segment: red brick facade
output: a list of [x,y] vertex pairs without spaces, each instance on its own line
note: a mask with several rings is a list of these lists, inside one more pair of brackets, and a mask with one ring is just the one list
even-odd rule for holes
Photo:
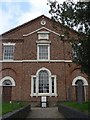
[[[31,96],[31,76],[36,74],[39,69],[44,68],[48,69],[51,73],[52,75],[56,75],[56,82],[57,96],[48,96],[48,101],[50,106],[52,102],[53,103],[55,104],[59,101],[64,101],[69,100],[76,101],[76,86],[72,85],[74,78],[78,77],[79,76],[84,77],[88,84],[88,79],[87,75],[81,73],[80,68],[80,66],[78,66],[74,63],[72,61],[72,47],[70,43],[68,42],[69,40],[64,38],[65,40],[66,41],[62,41],[60,36],[59,35],[65,34],[67,30],[68,32],[70,37],[74,38],[78,38],[78,33],[68,28],[62,26],[43,15],[33,20],[7,32],[2,35],[2,43],[9,43],[7,42],[15,43],[14,57],[14,61],[4,61],[3,58],[3,44],[2,47],[2,55],[0,55],[0,60],[2,64],[2,68],[1,71],[2,75],[2,79],[7,76],[9,76],[13,78],[15,82],[15,86],[12,86],[11,100],[14,101],[29,101],[33,103],[34,101],[34,105],[39,105],[41,96]],[[37,33],[41,31],[47,31],[49,32],[50,50],[50,60],[46,61],[38,61],[37,58],[37,47],[38,35]],[[85,100],[88,100],[88,85],[84,85],[85,93]],[[42,20],[46,20],[46,24],[42,26],[41,22]]]

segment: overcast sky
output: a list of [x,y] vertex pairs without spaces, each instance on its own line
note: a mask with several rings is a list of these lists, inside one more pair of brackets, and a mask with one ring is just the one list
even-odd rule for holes
[[[0,0],[0,34],[1,34],[15,27],[31,20],[32,19],[33,19],[43,14],[49,17],[50,17],[50,14],[48,13],[49,9],[49,6],[47,4],[47,0]],[[61,3],[65,0],[56,0],[60,3]],[[78,0],[73,0],[76,1]],[[55,0],[51,0],[53,1]]]

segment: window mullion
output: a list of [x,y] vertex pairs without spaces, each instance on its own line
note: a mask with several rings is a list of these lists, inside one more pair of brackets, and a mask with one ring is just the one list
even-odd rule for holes
[[31,76],[31,96],[33,96],[33,90],[34,92],[33,83],[34,85],[33,80],[33,76]]
[[48,45],[48,58],[50,61],[50,45]]
[[39,89],[39,80],[37,75],[36,77],[36,95],[38,95]]
[[54,91],[56,97],[57,95],[57,87],[56,76],[54,78]]
[[52,95],[52,81],[51,83],[52,79],[51,81],[51,76],[49,76],[49,93],[51,97]]

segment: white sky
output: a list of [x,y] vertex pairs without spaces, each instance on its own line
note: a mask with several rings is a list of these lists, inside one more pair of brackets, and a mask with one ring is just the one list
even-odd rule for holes
[[[49,17],[50,17],[49,10],[49,6],[47,4],[47,0],[0,0],[0,34],[1,34],[15,27],[31,20],[32,19],[33,19],[43,14]],[[56,0],[60,3],[61,3],[65,0]],[[76,2],[78,0],[72,0]],[[53,1],[55,0],[51,0]]]

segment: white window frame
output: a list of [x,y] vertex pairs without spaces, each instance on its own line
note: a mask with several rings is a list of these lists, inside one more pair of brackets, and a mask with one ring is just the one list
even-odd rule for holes
[[[42,68],[38,70],[36,74],[37,75],[31,75],[31,96],[30,94],[31,97],[36,96],[51,96],[49,97],[54,96],[56,97],[57,95],[57,86],[56,75],[51,75],[51,73],[48,69],[44,68]],[[49,93],[39,93],[39,76],[38,76],[40,71],[42,70],[46,70],[48,72],[49,76]],[[34,84],[33,81],[33,77],[36,77],[36,93],[32,92],[34,91],[33,84]],[[54,93],[52,93],[52,79],[50,78],[54,77]]]
[[15,47],[15,43],[11,43],[9,42],[7,43],[3,43],[3,59],[5,61],[13,61],[14,60],[14,56],[13,55],[13,59],[5,59],[4,57],[5,53],[4,52],[5,52],[5,48],[4,47],[7,46],[11,46]]
[[[49,32],[47,31],[42,31],[38,32],[38,40],[49,40]],[[41,35],[46,35],[46,37],[42,37]]]
[[52,75],[51,78],[54,77],[54,93],[52,93],[53,97],[55,94],[57,97],[57,84],[56,79],[56,75]]
[[[37,44],[37,60],[40,61],[46,61],[50,60],[50,44],[41,44]],[[48,47],[48,59],[39,59],[39,46],[41,45],[42,46],[47,45]]]
[[34,75],[31,75],[31,96],[37,94],[33,92],[34,90],[34,86],[33,88],[34,83],[33,78],[37,76]]

